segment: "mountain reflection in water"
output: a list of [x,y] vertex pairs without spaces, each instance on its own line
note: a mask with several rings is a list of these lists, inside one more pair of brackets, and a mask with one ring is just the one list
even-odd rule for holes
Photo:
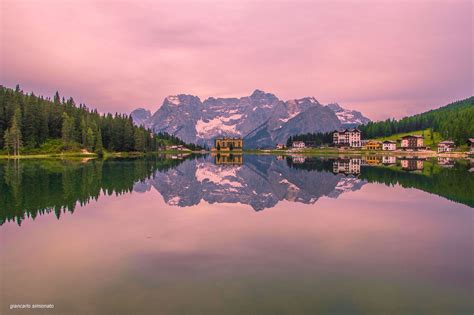
[[158,190],[168,205],[182,207],[198,205],[203,201],[210,203],[238,203],[248,205],[256,211],[274,207],[277,203],[284,200],[314,205],[320,197],[338,198],[343,193],[358,190],[367,183],[377,183],[389,186],[398,185],[407,188],[414,188],[438,195],[450,200],[474,207],[474,185],[473,160],[398,158],[391,156],[380,156],[329,158],[303,156],[241,155],[231,155],[226,157],[216,156],[155,156],[147,158],[79,161],[44,160],[28,161],[0,161],[0,201],[1,207],[0,224],[14,220],[19,224],[27,217],[35,218],[39,214],[54,212],[58,219],[63,211],[74,212],[77,204],[83,205],[94,199],[98,199],[102,193],[106,195],[148,191],[152,188]]

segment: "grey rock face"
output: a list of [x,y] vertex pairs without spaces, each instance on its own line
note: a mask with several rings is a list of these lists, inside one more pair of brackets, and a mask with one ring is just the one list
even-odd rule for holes
[[353,110],[344,109],[340,105],[336,103],[331,103],[333,104],[328,104],[327,107],[331,109],[337,116],[344,128],[345,127],[356,127],[356,126],[370,122],[370,119],[364,116],[361,112]]
[[[278,160],[272,156],[253,156],[244,156],[245,164],[237,166],[228,166],[216,165],[208,158],[189,160],[166,172],[157,172],[153,179],[149,179],[149,184],[161,193],[167,204],[182,207],[197,205],[203,200],[209,203],[236,203],[247,204],[257,211],[273,207],[282,200],[311,204],[316,203],[319,198],[324,196],[335,198],[346,192],[359,190],[366,182],[355,177],[349,177],[327,171],[308,171],[304,169],[290,168],[286,160]],[[137,190],[142,191],[144,187],[138,186]]]
[[337,104],[321,105],[313,96],[284,102],[271,93],[266,93],[260,90],[256,90],[249,96],[238,98],[209,98],[201,102],[198,97],[183,94],[167,97],[160,108],[152,115],[140,108],[131,113],[135,123],[150,128],[156,132],[165,132],[177,136],[187,142],[212,145],[213,139],[219,136],[240,137],[245,138],[245,148],[265,148],[272,147],[279,143],[286,143],[287,138],[293,135],[312,132],[327,132],[335,130],[347,124],[357,124],[364,123],[369,120],[359,112],[345,110]]
[[138,108],[131,112],[131,114],[130,114],[135,124],[141,126],[146,126],[147,121],[148,121],[151,116],[151,112],[148,110],[142,108]]

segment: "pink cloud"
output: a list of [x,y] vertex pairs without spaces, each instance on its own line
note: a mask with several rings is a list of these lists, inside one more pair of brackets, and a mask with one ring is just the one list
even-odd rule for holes
[[283,99],[314,95],[320,102],[336,102],[362,111],[373,118],[397,117],[435,107],[472,94],[472,1],[411,2],[365,1],[351,2],[309,1],[232,1],[226,2],[202,1],[45,1],[41,2],[2,0],[0,78],[2,84],[10,86],[20,83],[25,90],[50,95],[57,90],[102,111],[127,112],[139,106],[155,110],[167,94],[190,93],[204,98],[210,96],[246,96],[256,88],[272,92]]

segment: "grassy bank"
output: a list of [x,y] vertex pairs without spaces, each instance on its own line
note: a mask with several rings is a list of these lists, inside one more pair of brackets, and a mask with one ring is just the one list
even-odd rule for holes
[[[52,158],[63,159],[86,158],[97,158],[100,156],[95,153],[79,151],[73,152],[47,153],[26,153],[15,156],[5,154],[4,152],[0,152],[0,159],[43,159]],[[161,154],[168,155],[177,155],[202,154],[203,152],[164,150],[166,151],[142,152],[106,152],[101,156],[105,159],[110,158],[126,158],[141,157],[149,155]]]
[[245,153],[248,154],[256,154],[283,155],[309,155],[307,156],[316,155],[320,156],[323,155],[331,156],[366,155],[375,155],[398,156],[409,156],[432,157],[442,156],[445,157],[462,157],[467,156],[468,152],[437,153],[437,151],[404,151],[400,150],[394,151],[370,150],[353,150],[351,149],[345,150],[333,148],[311,148],[296,151],[290,150],[246,150]]
[[375,140],[381,141],[390,140],[395,141],[400,139],[404,136],[411,135],[423,135],[424,137],[424,145],[433,148],[431,149],[436,149],[437,144],[443,140],[441,137],[440,133],[436,132],[431,133],[431,129],[424,129],[426,130],[421,130],[403,133],[400,133],[396,134],[386,137],[382,137],[374,139]]

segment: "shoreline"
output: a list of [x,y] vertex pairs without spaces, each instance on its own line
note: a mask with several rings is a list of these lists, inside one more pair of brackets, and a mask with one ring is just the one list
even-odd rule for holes
[[[474,156],[469,152],[457,152],[439,153],[435,151],[405,151],[399,150],[393,151],[369,150],[345,150],[323,149],[305,149],[303,150],[245,150],[233,153],[234,154],[276,155],[285,156],[295,156],[293,155],[305,156],[374,156],[372,155],[415,157],[425,158],[434,157],[457,158],[468,158]],[[0,160],[31,159],[64,159],[87,158],[92,159],[101,158],[105,159],[110,158],[125,158],[142,157],[152,155],[167,154],[174,155],[207,154],[216,153],[211,151],[191,151],[163,150],[165,151],[143,152],[106,152],[100,157],[97,153],[85,152],[46,153],[42,154],[25,154],[17,156],[9,155],[0,155]],[[224,152],[221,154],[233,154],[228,152]]]
[[10,155],[0,155],[0,160],[6,160],[29,159],[67,159],[84,158],[95,159],[100,158],[104,159],[111,158],[125,158],[142,157],[150,155],[163,154],[177,155],[179,154],[183,155],[198,154],[205,154],[208,152],[198,151],[189,151],[163,150],[165,151],[141,152],[105,152],[101,157],[96,153],[72,152],[58,153],[54,153],[24,154],[16,156]]
[[409,151],[397,150],[393,151],[371,150],[352,150],[318,149],[306,149],[302,150],[251,150],[245,151],[246,154],[281,155],[285,156],[298,155],[310,156],[314,155],[337,156],[344,156],[348,155],[361,156],[371,155],[398,156],[425,157],[435,157],[458,158],[467,158],[471,155],[470,152],[449,152],[439,153],[436,151]]

